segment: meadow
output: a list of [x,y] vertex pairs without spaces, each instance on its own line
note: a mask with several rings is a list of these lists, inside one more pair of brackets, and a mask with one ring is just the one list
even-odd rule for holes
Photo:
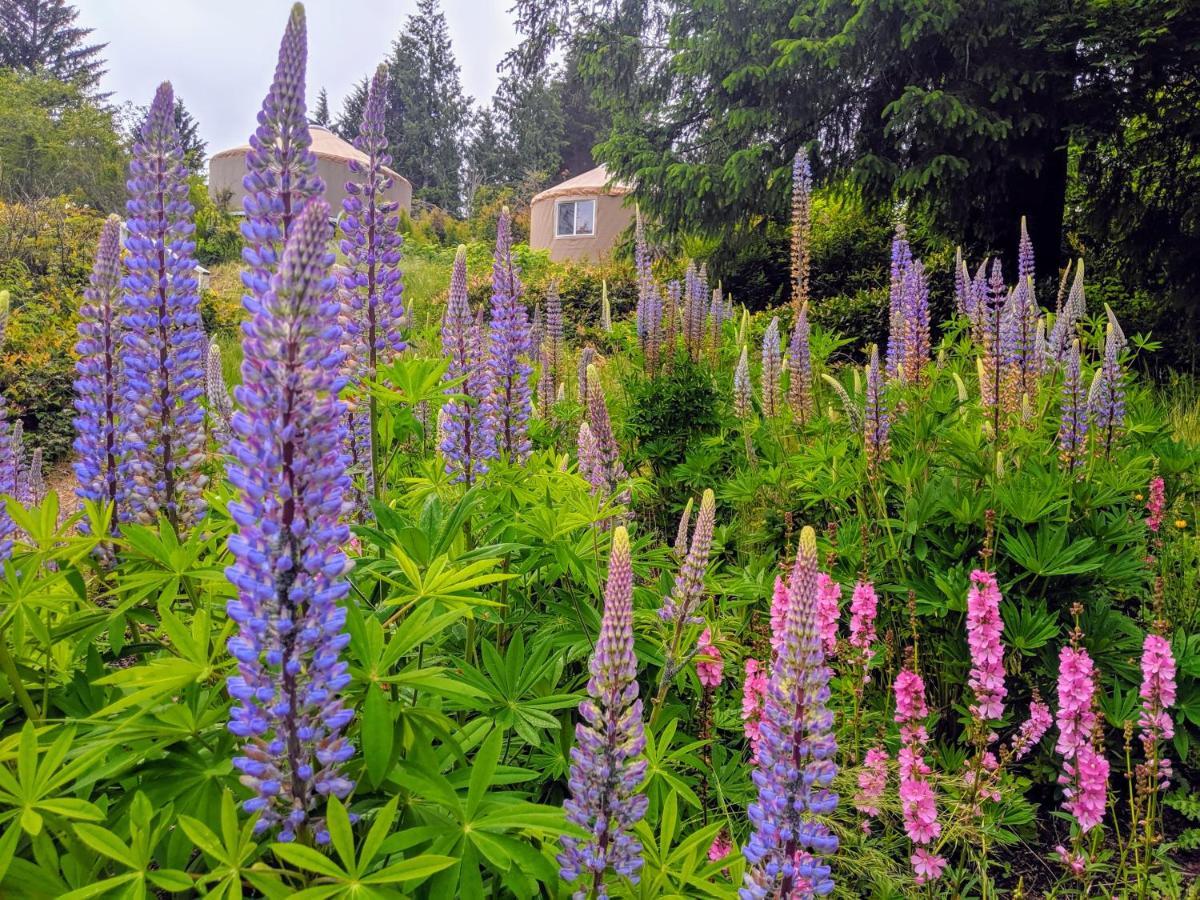
[[564,302],[546,261],[515,245],[509,209],[498,211],[493,247],[405,248],[397,208],[386,203],[385,70],[369,85],[345,209],[326,206],[307,143],[304,9],[290,15],[248,159],[241,264],[215,272],[219,295],[242,294],[241,306],[202,307],[195,274],[196,230],[169,82],[159,88],[134,146],[125,230],[114,216],[100,228],[79,319],[70,478],[52,491],[6,416],[0,413],[0,895],[15,897],[631,897],[1197,897],[1200,749],[1200,442],[1194,388],[1149,384],[1137,372],[1158,344],[1088,297],[1088,260],[1040,272],[1022,221],[1017,258],[961,259],[940,273],[916,256],[901,208],[891,240],[884,343],[833,330],[812,294],[813,187],[806,149],[793,160],[790,295],[782,306],[751,314],[704,263],[656,249],[637,217],[632,285]]

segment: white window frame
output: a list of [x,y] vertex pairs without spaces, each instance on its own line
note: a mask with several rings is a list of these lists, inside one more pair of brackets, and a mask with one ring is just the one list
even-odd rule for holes
[[[596,219],[597,207],[595,198],[579,198],[577,199],[564,199],[556,201],[554,213],[555,231],[554,235],[555,239],[566,238],[595,238],[597,223]],[[560,233],[558,229],[560,220],[559,215],[559,210],[561,206],[568,204],[575,206],[585,203],[592,205],[592,229],[591,233],[574,231],[570,233]],[[574,218],[574,223],[579,221],[577,213]]]

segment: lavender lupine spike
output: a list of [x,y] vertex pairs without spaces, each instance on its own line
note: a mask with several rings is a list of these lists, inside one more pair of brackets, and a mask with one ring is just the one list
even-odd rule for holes
[[610,488],[614,489],[627,480],[628,476],[620,458],[620,453],[612,428],[602,383],[596,368],[592,365],[587,372],[587,404],[586,417],[596,442],[601,462]]
[[562,852],[557,856],[564,882],[585,878],[575,897],[607,898],[605,880],[610,871],[636,883],[643,863],[641,844],[633,833],[633,827],[645,814],[648,799],[637,791],[646,771],[646,761],[640,758],[645,746],[642,705],[638,696],[637,663],[634,653],[632,592],[633,580],[629,540],[624,526],[614,530],[600,631],[589,666],[588,698],[579,706],[583,720],[576,725],[576,745],[570,752],[569,797],[564,804],[567,821],[589,833],[587,838],[562,837]]
[[108,217],[102,229],[89,282],[80,311],[74,405],[78,414],[74,420],[76,433],[74,470],[77,480],[76,493],[78,498],[112,506],[111,521],[113,527],[119,518],[115,508],[121,491],[118,473],[123,451],[123,442],[120,430],[120,391],[119,350],[122,342],[119,310],[121,300],[120,219],[114,215]]
[[1082,461],[1088,427],[1088,405],[1081,372],[1079,341],[1072,341],[1063,365],[1064,378],[1062,390],[1061,410],[1058,442],[1060,459],[1069,472],[1078,468]]
[[781,380],[782,361],[781,356],[781,342],[778,317],[773,317],[764,334],[762,347],[761,392],[763,415],[767,418],[773,418],[780,414],[782,405]]
[[246,743],[234,763],[254,796],[243,805],[248,812],[258,812],[257,832],[279,827],[279,840],[289,841],[306,831],[320,844],[330,839],[321,821],[312,817],[328,796],[345,797],[354,786],[339,769],[354,752],[343,733],[353,716],[340,695],[351,679],[341,653],[351,638],[345,630],[348,560],[341,548],[351,537],[344,518],[350,509],[350,485],[344,452],[344,405],[337,397],[345,382],[331,266],[329,206],[315,199],[295,221],[278,270],[262,303],[252,302],[244,329],[242,381],[236,392],[241,409],[234,415],[229,477],[238,494],[228,508],[238,531],[228,539],[235,562],[226,572],[238,595],[227,606],[240,631],[227,645],[238,664],[238,674],[228,679],[228,690],[234,701],[229,729]]
[[533,314],[530,327],[530,345],[534,348],[540,348],[543,342],[544,336],[544,327],[540,302],[535,302]]
[[679,280],[673,280],[668,283],[665,299],[661,302],[663,306],[662,313],[664,366],[668,371],[673,367],[679,329],[680,306],[682,295],[682,288]]
[[487,424],[485,440],[492,439],[497,453],[512,463],[524,463],[531,449],[528,433],[531,397],[530,375],[532,370],[527,360],[532,350],[527,312],[522,300],[523,289],[512,255],[511,218],[506,206],[498,219],[493,272],[489,342],[489,374],[491,393],[485,405]]
[[133,149],[130,168],[124,292],[123,340],[121,356],[122,382],[122,435],[127,451],[120,465],[120,478],[128,493],[119,505],[122,521],[150,524],[163,514],[174,528],[190,525],[202,516],[205,477],[201,469],[204,452],[203,410],[198,400],[204,392],[205,341],[202,330],[195,267],[192,214],[180,136],[174,120],[174,97],[170,84],[160,85]]
[[812,179],[807,150],[803,145],[797,151],[793,160],[792,179],[791,285],[794,310],[797,316],[808,301],[811,258],[811,201]]
[[206,375],[205,382],[209,416],[214,435],[220,445],[224,446],[228,441],[233,410],[232,400],[224,377],[221,347],[214,342],[209,345],[206,363]]
[[5,495],[17,498],[20,464],[19,452],[14,445],[14,427],[8,423],[8,408],[5,398],[0,393],[0,563],[11,558],[13,546],[13,539],[18,529],[9,512],[7,502],[2,499]]
[[538,386],[538,398],[544,412],[548,412],[554,403],[556,388],[560,378],[564,350],[562,305],[556,282],[552,283],[547,293],[546,304],[545,333],[541,343],[543,364]]
[[29,496],[27,476],[27,471],[24,461],[24,433],[22,420],[18,418],[12,425],[6,444],[3,450],[7,465],[11,465],[13,473],[11,479],[12,489],[8,492],[19,503],[25,506],[29,506]]
[[735,416],[740,420],[745,421],[749,418],[751,410],[751,387],[747,347],[743,345],[740,357],[733,378],[733,403]]
[[466,248],[460,244],[454,261],[446,311],[441,333],[443,354],[449,361],[445,379],[460,382],[446,391],[455,396],[444,405],[442,452],[445,458],[446,473],[470,486],[487,468],[487,455],[481,452],[480,433],[483,427],[481,405],[489,393],[486,360],[482,354],[479,330],[469,304],[467,276]]
[[699,361],[703,352],[708,305],[707,290],[704,283],[705,279],[693,262],[689,262],[685,275],[684,298],[685,305],[684,322],[684,337],[685,345],[693,361]]
[[902,289],[901,324],[903,331],[897,375],[906,382],[916,384],[923,380],[926,367],[929,361],[931,344],[928,290],[923,264],[920,260],[912,260],[906,270]]
[[984,408],[991,412],[994,437],[998,431],[999,416],[1002,403],[1002,370],[1004,357],[1002,320],[1004,307],[1007,300],[1007,290],[1004,282],[1000,260],[996,259],[992,264],[985,301],[981,312],[983,349],[982,368],[984,379],[981,385],[981,395]]
[[1006,409],[1015,409],[1021,396],[1031,396],[1035,393],[1040,365],[1038,358],[1037,336],[1038,320],[1032,278],[1026,277],[1014,289],[1006,305],[1002,318],[1001,351],[1003,355],[1004,373],[1003,391]]
[[596,439],[586,419],[580,424],[577,440],[577,453],[579,473],[590,486],[592,495],[600,498],[602,501],[610,495],[612,490]]
[[674,547],[675,556],[681,561],[687,554],[689,546],[689,527],[693,504],[693,498],[689,497],[679,520]]
[[665,676],[669,680],[677,670],[679,642],[683,626],[687,624],[698,624],[701,620],[694,617],[694,612],[704,597],[704,579],[709,559],[715,524],[715,494],[709,489],[704,492],[692,534],[691,543],[674,583],[672,593],[665,598],[658,612],[659,618],[663,621],[675,625]]
[[581,403],[586,403],[587,397],[587,377],[588,369],[596,362],[596,349],[589,345],[581,349],[579,354],[577,376],[578,396]]
[[638,291],[636,310],[636,331],[644,353],[646,346],[646,339],[650,324],[646,303],[654,287],[651,262],[646,240],[644,225],[639,208],[635,208],[635,227],[634,260]]
[[1018,280],[1023,282],[1027,279],[1036,281],[1033,245],[1028,232],[1026,217],[1022,216],[1020,223],[1020,235],[1018,251]]
[[26,482],[30,504],[37,507],[45,500],[47,493],[47,487],[44,476],[44,456],[42,447],[35,447],[31,454]]
[[789,345],[788,358],[789,375],[788,400],[794,415],[801,424],[805,424],[812,416],[815,404],[812,365],[810,345],[810,328],[806,303],[801,306],[795,321]]
[[1050,338],[1050,349],[1055,363],[1063,363],[1076,336],[1075,332],[1076,324],[1086,314],[1086,300],[1084,286],[1085,269],[1083,259],[1076,262],[1074,279],[1066,300],[1055,319]]
[[750,865],[740,895],[743,900],[761,900],[768,897],[824,896],[834,890],[829,867],[821,858],[837,851],[838,839],[817,816],[827,816],[837,807],[838,797],[828,789],[836,772],[836,741],[832,730],[833,718],[828,708],[830,672],[826,665],[818,621],[818,576],[815,534],[810,526],[801,531],[796,563],[787,587],[789,599],[779,651],[775,656],[761,719],[757,766],[752,776],[758,796],[748,809],[753,832],[743,851]]
[[273,81],[258,114],[258,126],[249,141],[251,149],[246,156],[247,171],[243,183],[246,192],[243,202],[245,217],[240,227],[244,240],[243,259],[249,268],[241,275],[251,297],[261,299],[269,288],[271,276],[277,268],[280,254],[293,222],[311,199],[324,193],[324,184],[317,174],[315,156],[312,152],[305,105],[305,74],[307,58],[306,22],[303,6],[298,2],[292,7],[281,43]]
[[890,450],[890,419],[884,392],[885,388],[877,347],[872,344],[866,376],[866,389],[864,432],[864,442],[868,471],[872,473],[877,471],[881,463],[888,458]]
[[971,305],[970,282],[962,252],[961,246],[956,246],[954,268],[955,304],[956,313],[967,318],[971,318]]
[[384,130],[388,81],[388,67],[380,64],[371,80],[355,145],[367,158],[365,164],[353,159],[348,163],[353,178],[345,183],[346,194],[340,225],[343,235],[340,245],[347,262],[344,285],[353,295],[356,308],[362,312],[361,323],[366,328],[367,376],[373,379],[381,362],[386,362],[388,356],[405,350],[402,328],[404,322],[403,285],[400,267],[402,237],[399,232],[398,202],[386,198],[395,180],[389,170],[388,141]]
[[1126,413],[1125,400],[1124,372],[1120,360],[1120,353],[1126,344],[1124,336],[1109,309],[1110,319],[1107,326],[1104,355],[1101,364],[1094,377],[1088,399],[1088,411],[1093,427],[1093,432],[1105,455],[1109,455],[1124,426]]
[[906,238],[906,226],[900,220],[896,226],[891,248],[889,300],[889,327],[886,354],[886,372],[889,379],[899,376],[903,359],[904,347],[904,302],[908,271],[912,264],[911,248]]

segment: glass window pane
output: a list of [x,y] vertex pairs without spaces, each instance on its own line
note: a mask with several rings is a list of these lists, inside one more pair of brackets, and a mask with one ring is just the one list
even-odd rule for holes
[[593,234],[594,226],[594,200],[588,200],[586,201],[577,201],[575,205],[575,233],[579,235],[589,235]]
[[559,236],[569,236],[574,234],[575,218],[575,204],[571,202],[564,202],[557,205],[557,221],[556,234]]

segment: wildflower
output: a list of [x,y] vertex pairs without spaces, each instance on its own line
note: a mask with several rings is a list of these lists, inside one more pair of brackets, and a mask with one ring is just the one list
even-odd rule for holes
[[1011,410],[1017,408],[1019,398],[1026,395],[1032,396],[1036,391],[1041,361],[1037,346],[1038,315],[1033,283],[1029,278],[1023,278],[1011,294],[1002,312],[1001,331],[1002,363],[1004,367],[1003,385],[1005,408]]
[[793,160],[792,184],[791,278],[793,303],[798,315],[807,302],[809,293],[809,275],[811,263],[811,234],[812,230],[811,209],[812,176],[806,148],[802,146],[797,151]]
[[579,473],[591,486],[591,493],[603,500],[611,493],[612,486],[609,481],[599,448],[594,435],[586,419],[581,422],[577,438],[577,453]]
[[836,772],[836,743],[832,730],[832,715],[828,709],[830,671],[826,668],[817,623],[817,563],[815,533],[808,526],[801,531],[796,562],[792,574],[784,638],[773,664],[762,716],[758,763],[752,777],[758,794],[748,811],[753,831],[744,851],[750,866],[740,895],[745,900],[770,896],[791,896],[795,890],[822,896],[834,889],[829,867],[821,858],[836,851],[839,839],[816,816],[829,815],[836,807],[839,798],[828,789]]
[[443,438],[440,445],[445,458],[446,472],[469,486],[487,469],[487,458],[494,450],[494,445],[483,443],[483,401],[490,395],[489,374],[481,327],[477,324],[470,308],[467,287],[466,248],[460,245],[454,261],[447,305],[442,327],[442,352],[449,362],[445,379],[460,382],[446,391],[456,395],[444,405]]
[[705,627],[698,640],[696,654],[696,665],[697,675],[703,687],[710,689],[714,689],[720,685],[722,679],[724,664],[719,649],[713,644],[710,630]]
[[922,262],[914,259],[906,270],[902,288],[901,309],[901,326],[903,330],[897,374],[904,381],[915,384],[923,380],[925,367],[929,361],[931,340],[930,335],[930,316],[928,300],[928,287]]
[[912,263],[911,249],[906,237],[906,227],[902,221],[898,221],[891,247],[891,257],[889,299],[889,320],[888,341],[886,351],[886,372],[889,379],[894,378],[900,373],[904,351],[904,300],[909,268]]
[[698,512],[689,550],[681,566],[670,595],[666,597],[658,613],[661,620],[675,625],[677,636],[684,623],[699,623],[694,617],[694,610],[704,597],[704,579],[711,549],[715,520],[715,495],[710,488],[704,492]]
[[[7,495],[15,498],[18,493],[18,484],[20,468],[20,439],[14,440],[15,430],[8,422],[8,408],[4,397],[0,393],[0,497]],[[17,531],[17,526],[13,521],[6,501],[0,500],[0,563],[11,558],[13,546],[13,538]]]
[[206,394],[208,402],[208,410],[214,434],[220,444],[223,445],[228,442],[230,422],[233,414],[232,400],[224,378],[221,348],[214,342],[209,345],[206,363]]
[[1160,756],[1160,744],[1174,737],[1174,723],[1166,710],[1176,702],[1176,665],[1170,642],[1161,635],[1149,632],[1145,637],[1141,659],[1142,681],[1140,691],[1142,706],[1138,721],[1140,734],[1148,765],[1157,764],[1157,772],[1150,773],[1150,782],[1159,781],[1164,789],[1171,776],[1171,761]]
[[731,839],[727,830],[722,829],[714,839],[707,853],[707,857],[710,862],[717,862],[722,860],[729,856],[733,851],[733,847]]
[[689,497],[682,514],[677,529],[677,533],[674,545],[674,553],[678,560],[682,560],[687,554],[689,543],[689,525],[693,502],[693,498]]
[[[118,351],[121,341],[119,310],[120,298],[120,219],[114,215],[107,218],[102,229],[89,282],[80,311],[78,334],[74,407],[78,415],[74,420],[76,433],[74,470],[77,478],[76,494],[81,499],[115,506],[121,491],[118,472],[123,450],[123,440],[119,426],[121,395]],[[111,517],[114,528],[119,516],[114,509]]]
[[788,351],[788,364],[789,376],[788,401],[797,420],[803,425],[812,416],[814,404],[813,381],[810,345],[810,329],[807,313],[807,304],[803,304],[800,308],[794,324]]
[[656,339],[661,328],[661,321],[655,321],[654,309],[656,289],[651,268],[651,262],[646,240],[644,225],[639,208],[635,213],[634,260],[638,291],[636,311],[636,329],[643,354],[651,371],[657,355]]
[[1049,340],[1050,351],[1054,362],[1063,363],[1066,359],[1072,345],[1076,338],[1076,323],[1082,319],[1086,312],[1086,302],[1084,286],[1084,262],[1080,258],[1076,264],[1074,280],[1067,299],[1060,312],[1056,315]]
[[1186,529],[1188,527],[1188,523],[1186,519],[1180,518],[1175,520],[1174,524],[1177,529],[1182,530]]
[[532,371],[527,361],[531,349],[528,318],[521,297],[523,288],[512,255],[511,222],[509,212],[505,207],[498,220],[493,272],[489,342],[489,374],[491,393],[484,405],[487,418],[487,434],[483,440],[493,439],[499,454],[514,463],[524,463],[532,448],[528,436],[531,396],[529,377]]
[[[853,801],[856,809],[870,819],[880,815],[879,803],[887,787],[889,755],[884,747],[876,746],[868,749],[857,778],[858,789]],[[869,823],[864,821],[864,830],[869,830]]]
[[751,407],[751,389],[747,349],[743,344],[740,358],[734,373],[733,386],[733,397],[734,413],[738,419],[745,421],[749,418]]
[[596,361],[596,349],[590,345],[582,348],[579,353],[577,375],[578,395],[580,402],[587,403],[587,371]]
[[121,354],[122,386],[122,436],[127,452],[120,464],[120,480],[129,489],[119,508],[124,521],[150,524],[162,513],[173,527],[195,523],[203,513],[203,411],[198,401],[204,390],[205,343],[202,334],[195,268],[192,214],[180,136],[174,120],[174,96],[169,83],[160,85],[133,149],[130,165],[123,330]]
[[850,604],[849,644],[859,652],[862,660],[864,684],[868,679],[869,665],[875,654],[873,647],[876,637],[875,621],[878,607],[878,598],[872,583],[867,581],[858,581],[855,586]]
[[678,280],[668,282],[666,295],[662,303],[663,307],[662,311],[663,343],[665,351],[664,363],[668,369],[673,365],[679,327],[679,314],[682,297],[682,287]]
[[1086,871],[1087,859],[1082,853],[1070,851],[1061,844],[1055,847],[1055,851],[1065,866],[1078,878],[1082,878]]
[[355,308],[362,313],[360,320],[366,330],[367,374],[373,379],[383,355],[402,352],[406,346],[402,332],[404,317],[402,273],[399,266],[402,240],[399,230],[398,202],[386,199],[394,179],[387,168],[391,160],[387,152],[388,141],[384,128],[388,90],[388,69],[381,64],[370,81],[355,146],[366,156],[365,164],[351,158],[348,164],[351,174],[358,177],[347,182],[340,225],[343,235],[340,245],[347,262],[343,284],[353,297]]
[[830,576],[822,572],[818,576],[818,590],[817,611],[818,629],[826,656],[831,656],[836,653],[838,633],[839,605],[842,589],[840,584],[832,580]]
[[1125,403],[1124,375],[1119,356],[1125,345],[1125,338],[1110,309],[1106,332],[1105,349],[1101,365],[1094,377],[1088,396],[1088,409],[1097,439],[1102,442],[1105,455],[1110,453],[1124,425],[1126,412]]
[[1000,615],[1001,595],[993,573],[976,570],[970,576],[972,585],[968,593],[966,625],[968,645],[972,662],[968,682],[975,695],[975,703],[970,707],[972,715],[982,724],[1003,717],[1003,701],[1007,693],[1004,683],[1003,647],[1001,641],[1003,625]]
[[1026,218],[1022,215],[1020,223],[1020,236],[1018,248],[1018,277],[1020,281],[1035,280],[1034,252],[1032,243],[1027,228]]
[[703,268],[698,270],[693,262],[690,262],[685,272],[684,297],[684,343],[693,361],[699,361],[703,348],[708,305],[708,293]]
[[1088,406],[1081,379],[1079,341],[1073,341],[1064,359],[1064,374],[1058,442],[1060,459],[1068,471],[1073,471],[1081,465],[1088,427]]
[[866,397],[864,430],[864,446],[868,471],[872,473],[876,472],[880,464],[888,459],[890,452],[890,423],[877,346],[872,345],[866,375]]
[[1036,700],[1030,703],[1029,716],[1022,724],[1013,739],[1011,747],[1012,759],[1019,760],[1025,757],[1042,739],[1053,723],[1052,717],[1048,705]]
[[758,660],[748,657],[745,662],[745,677],[743,685],[742,717],[744,724],[744,733],[751,744],[752,761],[757,763],[759,758],[759,747],[761,739],[761,726],[763,711],[768,684],[767,676]]
[[1146,502],[1147,515],[1145,522],[1149,530],[1154,533],[1158,533],[1162,525],[1165,506],[1165,485],[1164,480],[1161,476],[1157,475],[1151,479],[1149,486],[1149,498]]
[[604,878],[610,870],[636,883],[643,863],[641,844],[633,833],[633,827],[645,815],[647,799],[637,792],[647,765],[641,757],[645,744],[633,643],[632,572],[628,536],[623,526],[614,529],[600,633],[589,666],[588,698],[579,705],[583,720],[576,725],[576,746],[572,748],[569,781],[570,796],[564,803],[567,820],[589,833],[587,838],[564,837],[558,859],[561,877],[568,882],[590,875],[591,884],[582,891],[605,897]]
[[912,855],[910,859],[915,875],[915,883],[919,885],[938,880],[947,864],[946,858],[930,853],[926,848],[918,848]]
[[627,479],[627,474],[620,458],[620,453],[612,428],[603,387],[598,372],[594,367],[590,367],[587,377],[587,400],[586,417],[596,441],[605,475],[610,488],[615,488]]
[[1060,733],[1055,748],[1063,759],[1063,771],[1058,780],[1064,789],[1065,809],[1074,816],[1083,834],[1103,821],[1109,763],[1092,747],[1092,735],[1099,723],[1093,707],[1095,687],[1093,664],[1085,649],[1065,646],[1060,653],[1057,724]]
[[981,307],[981,336],[983,347],[981,374],[981,397],[984,408],[990,411],[994,437],[1002,403],[1003,367],[1005,355],[1002,322],[1007,293],[1000,262],[997,258],[993,263]]
[[778,317],[774,317],[764,333],[762,347],[762,368],[761,372],[762,388],[762,407],[765,418],[773,418],[779,414],[781,406],[781,348]]
[[611,306],[608,292],[606,279],[602,279],[601,306],[601,327],[604,332],[611,333],[612,329],[612,325]]
[[340,697],[351,678],[340,656],[350,639],[340,601],[349,593],[345,575],[351,564],[342,550],[351,536],[343,518],[349,510],[349,479],[345,470],[343,405],[337,396],[344,384],[336,316],[327,244],[329,207],[314,199],[296,221],[271,287],[245,326],[243,381],[236,394],[242,409],[233,415],[230,478],[238,494],[228,509],[237,529],[228,542],[235,561],[225,573],[238,592],[227,608],[239,630],[227,647],[238,663],[238,674],[228,679],[228,691],[234,702],[229,729],[246,743],[234,761],[245,785],[255,792],[244,808],[259,813],[257,832],[280,826],[279,839],[291,841],[304,829],[311,829],[319,843],[329,840],[322,822],[310,818],[326,796],[346,797],[353,785],[339,770],[354,750],[342,733],[354,715]]
[[[893,688],[896,707],[894,719],[901,725],[901,746],[898,756],[899,780],[899,796],[905,830],[911,842],[921,846],[929,844],[941,834],[941,825],[937,818],[936,796],[929,777],[931,770],[924,760],[924,752],[929,740],[924,721],[928,714],[923,680],[912,668],[906,667],[896,677]],[[917,871],[918,878],[931,879],[940,870],[923,855],[919,860],[925,871]],[[914,853],[914,868],[920,863]]]
[[547,293],[546,308],[546,327],[544,339],[539,342],[542,352],[542,363],[538,387],[538,396],[539,402],[544,410],[549,410],[555,400],[555,389],[559,378],[563,352],[563,322],[561,301],[556,284],[552,283]]

